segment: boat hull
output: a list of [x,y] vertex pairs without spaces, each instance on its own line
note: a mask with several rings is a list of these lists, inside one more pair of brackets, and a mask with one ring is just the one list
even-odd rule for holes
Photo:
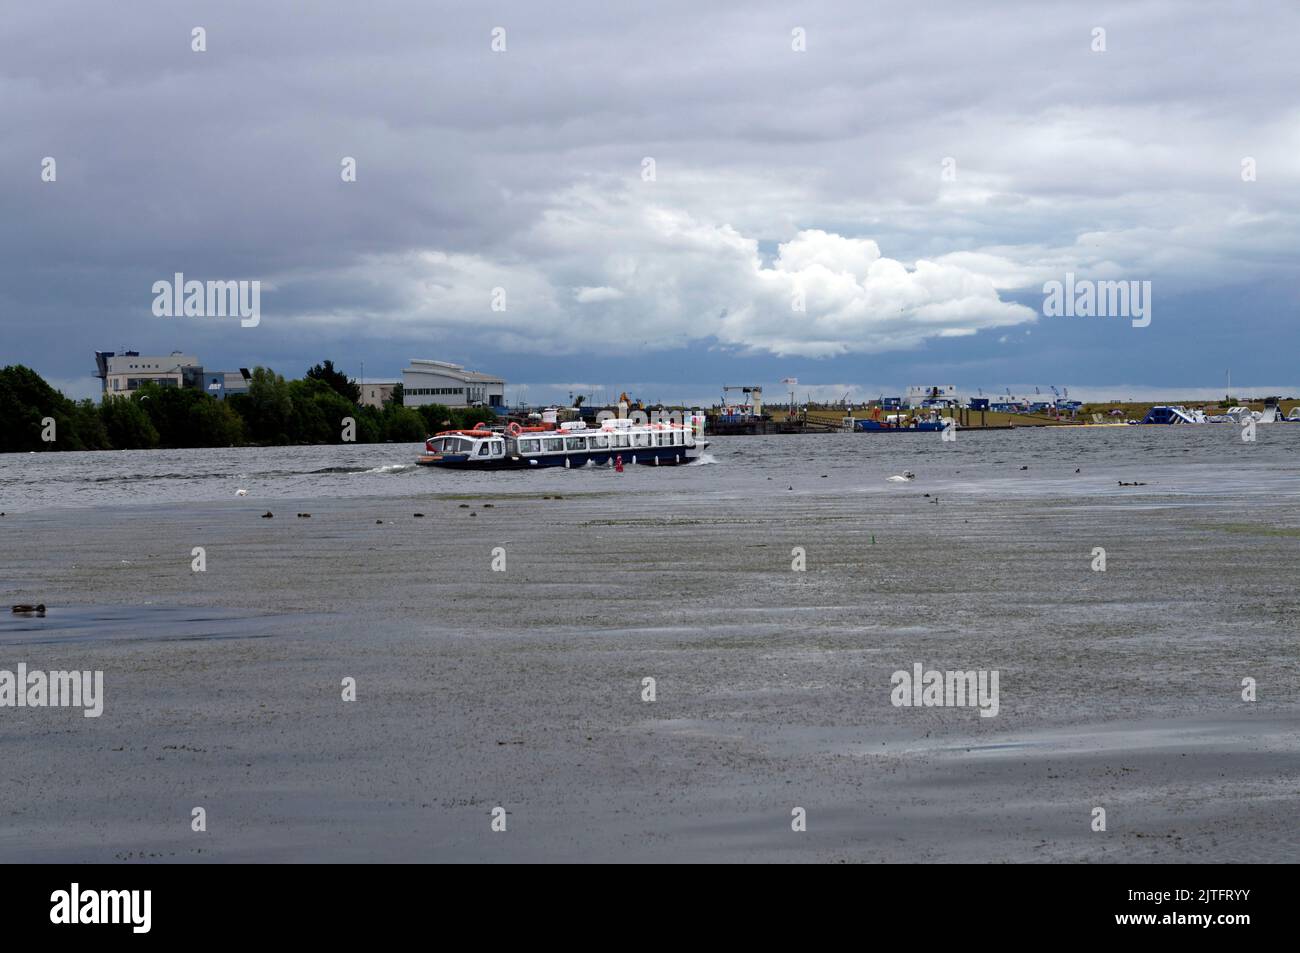
[[924,421],[913,425],[903,426],[895,426],[868,419],[855,420],[854,431],[861,433],[906,433],[935,432],[944,430],[944,424],[938,422]]

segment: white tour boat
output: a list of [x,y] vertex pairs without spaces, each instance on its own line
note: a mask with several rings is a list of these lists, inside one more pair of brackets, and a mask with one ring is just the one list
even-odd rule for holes
[[546,467],[649,465],[680,465],[696,460],[709,444],[703,437],[703,416],[693,414],[683,423],[642,421],[625,418],[606,419],[593,428],[581,421],[526,427],[514,422],[503,428],[492,428],[480,423],[475,429],[444,431],[428,438],[425,443],[426,453],[416,460],[421,465],[461,469],[526,469]]

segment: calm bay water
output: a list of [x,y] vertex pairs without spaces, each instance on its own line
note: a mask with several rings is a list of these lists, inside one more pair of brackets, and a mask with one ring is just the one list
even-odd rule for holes
[[[238,489],[248,490],[247,499],[296,499],[453,493],[592,492],[712,495],[729,499],[810,492],[887,493],[910,487],[938,493],[1065,496],[1127,494],[1183,496],[1215,492],[1244,497],[1300,494],[1300,425],[1259,426],[1255,443],[1244,443],[1234,426],[1065,428],[961,433],[957,441],[944,444],[938,434],[842,434],[715,438],[702,462],[683,468],[629,467],[623,475],[596,468],[534,472],[455,473],[415,466],[421,444],[204,449],[0,455],[0,511],[17,512],[43,508],[234,500]],[[913,470],[917,479],[906,485],[887,482],[887,476]],[[1119,481],[1146,483],[1144,487],[1118,488]]]

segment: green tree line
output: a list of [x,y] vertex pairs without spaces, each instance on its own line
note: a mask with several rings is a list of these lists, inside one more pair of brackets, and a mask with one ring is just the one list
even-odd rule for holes
[[358,386],[328,360],[309,369],[303,379],[287,380],[267,367],[254,369],[248,393],[230,395],[223,401],[196,389],[148,384],[126,395],[111,397],[99,404],[91,400],[72,401],[29,368],[17,364],[0,369],[0,452],[217,447],[256,445],[339,444],[349,435],[356,443],[418,442],[437,430],[470,428],[477,423],[496,419],[491,408],[450,408],[436,403],[415,408],[403,407],[400,390],[381,408],[360,405]]

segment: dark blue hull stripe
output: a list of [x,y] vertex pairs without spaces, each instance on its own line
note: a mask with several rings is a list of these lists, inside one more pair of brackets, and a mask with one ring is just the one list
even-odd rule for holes
[[438,460],[424,459],[417,461],[422,465],[447,468],[484,470],[495,469],[540,469],[544,467],[564,467],[567,460],[569,467],[581,467],[592,461],[598,466],[612,465],[615,456],[621,455],[625,466],[640,465],[675,465],[688,463],[692,458],[687,457],[686,450],[696,448],[676,447],[638,448],[634,450],[621,450],[614,453],[603,451],[576,451],[570,454],[552,454],[529,457],[483,460],[475,460],[464,454],[447,455]]

